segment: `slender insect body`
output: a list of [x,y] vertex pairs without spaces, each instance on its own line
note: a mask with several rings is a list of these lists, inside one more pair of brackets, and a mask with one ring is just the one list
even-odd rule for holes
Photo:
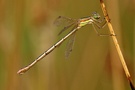
[[[67,20],[71,21],[69,22],[73,21],[72,23],[67,26],[64,27],[64,29],[62,29],[60,33],[58,34],[60,34],[67,29],[73,25],[74,25],[72,30],[64,37],[61,39],[47,50],[43,53],[30,64],[22,69],[21,69],[16,73],[21,74],[23,74],[27,71],[39,61],[50,53],[57,47],[61,45],[68,37],[73,36],[73,38],[74,38],[76,31],[82,27],[88,24],[92,24],[93,28],[94,26],[94,25],[98,27],[102,27],[101,28],[103,27],[99,25],[96,23],[100,23],[99,19],[100,17],[98,13],[94,13],[93,16],[85,18],[82,18],[75,21],[75,19],[71,20],[73,19],[69,18],[67,18],[62,16],[57,18],[55,21],[56,24],[57,21],[57,19],[59,23],[60,21],[60,19],[66,19],[63,21]],[[69,55],[72,50],[73,44],[74,44],[74,39],[70,39],[73,40],[73,41],[70,41],[68,46],[70,46],[72,47],[67,49],[68,53],[67,51],[68,55],[67,53],[66,56],[70,56]],[[94,27],[94,31],[95,30],[97,34],[99,34],[98,32]]]

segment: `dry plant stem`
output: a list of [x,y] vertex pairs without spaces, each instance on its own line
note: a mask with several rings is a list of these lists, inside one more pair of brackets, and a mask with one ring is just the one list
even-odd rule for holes
[[[105,7],[105,5],[103,1],[104,0],[100,0],[101,7],[106,20],[111,34],[112,34],[112,38],[114,42],[116,48],[119,56],[120,58],[120,60],[121,62],[126,75],[126,76],[128,79],[131,85],[132,81],[131,83],[131,77],[128,69],[125,61],[122,53],[119,45],[116,37],[111,23],[110,20],[109,16]],[[133,88],[132,90],[134,90]]]
[[116,37],[111,23],[110,20],[110,19],[107,12],[104,4],[102,0],[99,0],[102,2],[101,5],[104,15],[106,20],[111,34],[112,34],[112,38],[116,47],[118,53],[122,64],[127,77],[130,77],[130,73],[129,72],[126,64],[123,56],[120,48]]

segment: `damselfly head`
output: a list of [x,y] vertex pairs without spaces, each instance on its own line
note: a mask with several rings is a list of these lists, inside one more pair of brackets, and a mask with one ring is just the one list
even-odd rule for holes
[[93,18],[96,19],[100,19],[100,16],[97,12],[93,12],[92,15]]

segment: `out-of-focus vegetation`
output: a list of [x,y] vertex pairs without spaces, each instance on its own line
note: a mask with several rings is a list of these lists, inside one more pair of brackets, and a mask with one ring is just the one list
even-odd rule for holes
[[[78,18],[88,16],[94,11],[96,11],[103,16],[99,1],[100,0],[37,0],[0,0],[0,90],[130,90],[130,88],[122,68],[115,48],[112,41],[111,37],[101,37],[97,36],[93,29],[91,25],[81,28],[77,33],[74,48],[68,60],[65,59],[64,54],[67,41],[63,43],[60,47],[46,57],[35,66],[22,76],[17,75],[17,71],[21,68],[30,63],[39,55],[47,49],[58,40],[63,37],[66,33],[60,36],[56,36],[60,30],[60,29],[53,25],[53,21],[60,15],[69,17],[74,18]],[[134,39],[135,29],[135,0],[105,0],[106,6],[111,19],[112,24],[117,35],[118,40],[125,58],[128,67],[133,79],[135,80],[135,69],[134,65],[135,53],[135,43]],[[99,31],[102,33],[109,33],[107,26],[103,29]]]

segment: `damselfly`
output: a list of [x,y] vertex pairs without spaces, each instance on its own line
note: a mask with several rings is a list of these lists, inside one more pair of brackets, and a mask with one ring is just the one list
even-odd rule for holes
[[53,45],[47,50],[34,60],[32,63],[25,67],[21,69],[16,73],[20,74],[24,74],[27,71],[39,61],[49,54],[50,53],[57,47],[61,45],[67,38],[71,36],[71,38],[68,43],[67,47],[68,47],[66,51],[66,57],[68,57],[71,52],[73,48],[74,40],[76,31],[82,27],[88,24],[91,24],[93,27],[96,33],[100,36],[104,36],[104,35],[99,33],[96,29],[95,26],[99,28],[99,29],[103,28],[106,24],[107,23],[103,20],[105,19],[100,19],[100,15],[98,13],[94,12],[93,14],[92,12],[92,16],[85,17],[80,19],[72,19],[67,17],[61,16],[60,16],[55,20],[54,24],[60,25],[58,24],[63,24],[66,26],[60,31],[59,35],[60,34],[67,29],[72,26],[73,26],[72,30],[64,37],[58,41],[58,42]]

